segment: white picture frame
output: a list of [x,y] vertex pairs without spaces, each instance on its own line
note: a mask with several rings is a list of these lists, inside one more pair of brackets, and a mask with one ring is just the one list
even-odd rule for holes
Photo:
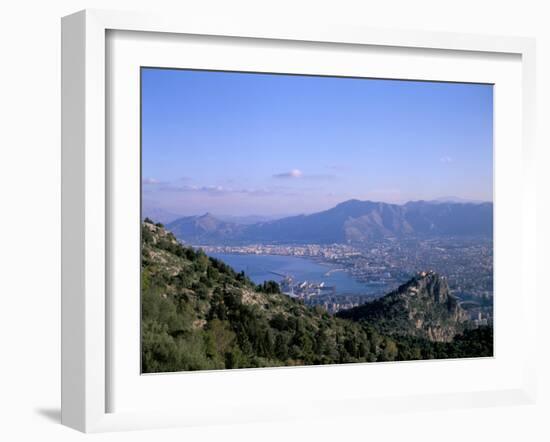
[[[327,415],[331,413],[362,415],[374,410],[400,411],[410,409],[443,408],[495,405],[509,403],[531,403],[535,397],[535,379],[534,340],[535,324],[531,320],[522,325],[522,336],[525,347],[520,356],[523,369],[520,384],[508,388],[468,391],[459,393],[433,392],[427,394],[347,397],[334,395],[326,400],[313,399],[310,407],[255,407],[250,395],[234,406],[240,414],[207,414],[199,407],[195,413],[175,408],[145,411],[110,411],[108,396],[111,388],[109,370],[113,356],[108,337],[108,328],[112,320],[107,293],[108,281],[108,247],[113,231],[108,226],[110,198],[108,180],[108,135],[106,131],[108,85],[106,80],[107,52],[106,36],[109,31],[133,31],[180,35],[232,37],[284,41],[289,44],[302,42],[390,48],[430,49],[474,53],[480,58],[487,54],[508,54],[520,57],[521,67],[521,176],[521,222],[514,233],[521,239],[521,252],[518,261],[524,317],[535,318],[536,290],[534,279],[527,277],[534,264],[536,246],[535,229],[534,123],[535,93],[535,40],[525,38],[348,28],[343,26],[320,26],[309,24],[299,27],[240,22],[222,23],[198,20],[193,17],[166,17],[118,12],[87,10],[63,18],[62,25],[62,347],[62,423],[84,432],[208,424],[214,417],[217,422],[238,422]],[[271,376],[276,384],[273,370],[260,375],[263,382]]]

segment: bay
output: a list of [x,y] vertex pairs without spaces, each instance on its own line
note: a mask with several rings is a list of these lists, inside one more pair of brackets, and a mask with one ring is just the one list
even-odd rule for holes
[[325,286],[335,287],[335,294],[373,295],[378,293],[383,289],[380,285],[365,283],[356,280],[343,269],[315,261],[311,259],[293,256],[249,254],[212,253],[211,256],[221,260],[238,272],[243,271],[257,285],[267,280],[282,281],[285,276],[290,276],[296,281],[305,281],[319,284],[324,282]]

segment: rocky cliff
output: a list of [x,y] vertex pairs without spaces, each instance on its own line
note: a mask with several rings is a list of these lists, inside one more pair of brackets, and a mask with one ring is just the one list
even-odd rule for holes
[[393,292],[381,298],[349,310],[342,311],[337,315],[342,318],[367,322],[374,326],[382,333],[393,335],[404,335],[420,337],[436,342],[449,342],[453,340],[454,336],[462,332],[467,318],[466,312],[461,308],[454,296],[450,294],[447,279],[433,272],[420,272],[416,276]]

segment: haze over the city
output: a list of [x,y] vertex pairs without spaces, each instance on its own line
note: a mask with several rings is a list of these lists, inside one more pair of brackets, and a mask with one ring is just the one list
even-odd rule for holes
[[235,216],[255,215],[281,216],[325,210],[345,200],[354,199],[401,203],[412,200],[447,198],[492,202],[493,91],[490,85],[360,79],[157,69],[142,69],[142,171],[143,205],[145,210],[160,210],[181,215],[193,215],[207,212]]

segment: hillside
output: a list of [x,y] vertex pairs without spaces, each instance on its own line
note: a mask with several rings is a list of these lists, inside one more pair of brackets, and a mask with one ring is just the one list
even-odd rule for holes
[[202,251],[181,245],[172,234],[161,225],[146,221],[142,226],[142,370],[146,373],[191,370],[384,361],[469,356],[488,356],[492,354],[492,329],[480,329],[466,332],[449,343],[434,342],[415,336],[402,337],[397,334],[381,332],[367,321],[355,321],[330,315],[320,308],[309,308],[300,301],[281,294],[277,283],[268,281],[257,287],[242,273],[237,273],[223,262],[206,256]]
[[340,312],[337,316],[341,318],[366,322],[381,332],[390,335],[398,335],[419,337],[438,342],[451,342],[455,336],[463,331],[467,317],[466,313],[459,305],[456,299],[449,292],[447,280],[432,272],[422,272],[393,292],[375,300],[354,308]]
[[370,335],[360,325],[330,317],[324,310],[308,308],[301,302],[278,293],[278,286],[272,283],[258,288],[241,273],[237,273],[220,261],[208,257],[203,253],[180,245],[172,234],[161,227],[145,222],[142,229],[142,339],[143,349],[142,370],[146,372],[312,364],[371,361],[395,357],[390,341]]
[[168,228],[172,230],[179,239],[194,244],[222,244],[259,242],[314,243],[330,243],[361,242],[386,237],[425,236],[492,236],[493,203],[471,203],[415,201],[400,205],[369,201],[349,200],[328,210],[308,215],[299,215],[266,222],[261,222],[245,225],[222,221],[209,214],[198,216],[181,218],[168,224]]

